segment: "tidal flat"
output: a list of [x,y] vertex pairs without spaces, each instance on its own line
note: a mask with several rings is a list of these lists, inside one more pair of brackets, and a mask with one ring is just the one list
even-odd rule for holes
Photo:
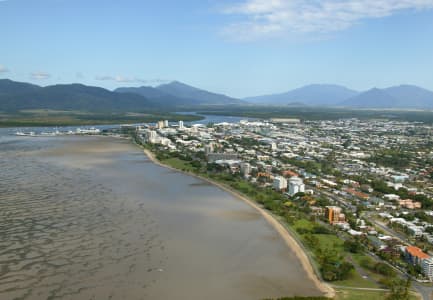
[[244,202],[224,191],[199,179],[155,165],[131,141],[104,137],[59,137],[53,138],[7,137],[0,140],[0,299],[258,299],[296,295],[309,296],[322,295],[305,271],[293,252],[259,213]]

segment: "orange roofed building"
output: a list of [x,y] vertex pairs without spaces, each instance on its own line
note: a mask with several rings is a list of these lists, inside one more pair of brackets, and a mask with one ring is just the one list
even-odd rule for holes
[[417,202],[410,199],[403,199],[405,200],[400,200],[398,201],[400,206],[409,209],[420,209],[422,206],[421,202]]
[[342,210],[340,207],[334,206],[326,206],[325,215],[326,218],[328,219],[329,223],[334,225],[335,224],[344,223],[345,221],[345,216],[342,212]]
[[297,173],[290,170],[284,170],[282,173],[283,176],[288,177],[299,177],[299,173],[298,175]]
[[363,199],[367,200],[371,197],[369,195],[355,190],[356,189],[348,188],[344,190],[346,191],[346,192],[355,196]]
[[421,266],[423,261],[430,258],[430,256],[422,251],[420,248],[413,246],[407,246],[405,251],[406,257],[409,262],[414,265],[419,265]]

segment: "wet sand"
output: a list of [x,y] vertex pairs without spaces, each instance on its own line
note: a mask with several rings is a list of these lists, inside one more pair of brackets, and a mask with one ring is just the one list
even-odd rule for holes
[[127,141],[100,137],[70,137],[66,138],[17,140],[7,145],[0,143],[0,299],[245,299],[255,299],[299,295],[323,295],[292,250],[259,211],[232,195],[199,179],[153,164],[138,148]]
[[[318,290],[322,291],[324,295],[331,298],[335,296],[335,292],[332,287],[319,279],[313,268],[309,259],[299,244],[279,221],[266,210],[252,200],[237,191],[218,182],[195,174],[189,174],[195,177],[203,180],[203,184],[211,184],[229,193],[248,204],[259,212],[277,232],[295,254],[301,263],[304,270],[315,285]],[[144,153],[148,156],[151,161],[159,165],[176,171],[173,167],[165,165],[158,161],[150,151],[144,149]],[[252,214],[244,212],[233,212],[224,214],[227,216],[234,216],[238,219],[252,217]],[[188,174],[188,172],[180,171],[180,172]]]

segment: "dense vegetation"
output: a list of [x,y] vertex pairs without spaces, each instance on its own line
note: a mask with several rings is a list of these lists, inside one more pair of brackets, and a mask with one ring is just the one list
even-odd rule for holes
[[433,112],[425,110],[395,110],[351,109],[331,107],[297,106],[237,106],[228,108],[220,107],[221,108],[209,107],[201,110],[201,113],[219,115],[229,115],[245,117],[266,119],[273,118],[298,118],[302,120],[332,120],[352,118],[367,119],[382,119],[425,122],[426,123],[433,123]]
[[0,114],[0,127],[17,127],[46,126],[62,126],[85,125],[123,124],[150,122],[155,122],[162,119],[172,121],[179,121],[177,120],[190,121],[199,120],[204,118],[198,115],[180,115],[172,113],[157,112],[149,113],[137,113],[133,114],[123,113],[94,113],[75,111],[32,110],[31,110],[29,111],[23,111],[11,114]]
[[305,297],[295,296],[293,297],[286,297],[275,299],[263,299],[266,300],[329,300],[329,298],[325,297]]
[[408,167],[412,157],[410,153],[401,149],[384,149],[377,151],[375,151],[373,156],[368,159],[369,162],[372,162],[382,166],[389,167],[399,170],[403,169]]
[[176,111],[181,108],[191,111],[191,107],[199,107],[203,104],[219,105],[223,104],[242,103],[241,101],[223,95],[212,93],[194,88],[177,82],[166,84],[157,88],[147,87],[146,90],[153,91],[149,93],[139,93],[134,89],[122,93],[108,90],[100,87],[88,86],[81,84],[61,84],[43,87],[26,83],[13,81],[6,79],[0,79],[0,111],[13,112],[25,109],[43,109],[66,110],[74,110],[98,112],[134,112],[146,110],[165,110]]

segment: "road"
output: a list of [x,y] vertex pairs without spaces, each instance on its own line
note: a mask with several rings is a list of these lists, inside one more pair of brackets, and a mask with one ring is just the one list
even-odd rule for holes
[[373,212],[363,212],[362,217],[364,217],[388,234],[398,239],[407,244],[411,244],[409,239],[403,234],[398,232],[387,226],[384,223],[377,220],[373,218]]
[[[400,240],[406,244],[410,244],[409,239],[404,235],[392,229],[387,227],[384,223],[378,221],[372,218],[373,212],[364,212],[361,216],[371,222],[386,233]],[[423,300],[433,300],[433,287],[424,285],[412,279],[412,288],[416,291],[422,296]],[[314,189],[316,193],[325,195],[345,207],[348,207],[348,203],[343,199],[337,195],[331,193],[326,191]],[[411,276],[387,262],[383,261],[395,270],[404,278]],[[367,251],[366,253],[376,260],[384,261],[378,258],[374,253]],[[361,276],[363,274],[360,272]]]
[[433,287],[429,286],[422,285],[422,284],[415,281],[412,281],[412,285],[415,290],[422,296],[423,300],[432,300],[433,298]]

